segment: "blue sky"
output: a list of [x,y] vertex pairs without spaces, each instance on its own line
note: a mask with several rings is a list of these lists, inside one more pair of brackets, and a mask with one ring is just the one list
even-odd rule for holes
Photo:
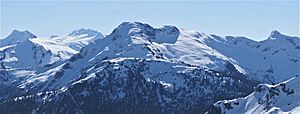
[[53,34],[59,35],[63,35],[80,28],[90,28],[101,32],[104,34],[108,34],[121,23],[125,21],[139,21],[147,23],[155,27],[158,27],[162,25],[171,24],[181,28],[199,31],[211,34],[215,34],[223,36],[227,35],[244,36],[256,40],[265,40],[272,30],[277,30],[285,34],[295,36],[299,36],[299,0],[291,1],[269,1],[211,1],[178,1],[174,2],[168,1],[161,2],[157,1],[152,2],[148,1],[137,2],[137,1],[116,2],[100,1],[91,1],[87,2],[81,1],[45,1],[41,2],[35,1],[6,1],[1,0],[1,38],[6,37],[13,29],[24,30],[28,30],[41,37],[48,37]]

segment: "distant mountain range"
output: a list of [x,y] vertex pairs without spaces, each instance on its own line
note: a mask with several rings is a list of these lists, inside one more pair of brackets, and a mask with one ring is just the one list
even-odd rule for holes
[[[53,35],[48,38],[41,38],[28,31],[21,31],[15,30],[7,37],[0,41],[0,113],[181,113],[226,113],[230,114],[239,113],[300,113],[299,89],[300,61],[300,37],[284,35],[277,31],[272,31],[268,39],[258,42],[245,37],[233,36],[227,36],[223,37],[215,35],[181,29],[171,25],[166,25],[159,28],[154,28],[147,24],[138,22],[124,22],[114,29],[112,33],[105,36],[95,30],[87,29],[76,30],[64,36]],[[287,102],[281,99],[288,99]]]

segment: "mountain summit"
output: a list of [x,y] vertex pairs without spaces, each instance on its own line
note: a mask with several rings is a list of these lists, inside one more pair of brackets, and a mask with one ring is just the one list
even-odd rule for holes
[[275,30],[273,30],[268,38],[269,39],[280,39],[285,37],[285,35],[281,34],[279,31]]
[[144,37],[151,42],[162,43],[175,43],[179,35],[179,30],[177,27],[169,25],[165,25],[165,26],[158,28],[154,28],[148,24],[143,23],[139,22],[122,22],[112,33],[112,35],[124,35],[133,36]]
[[72,31],[69,35],[68,33],[68,36],[75,36],[86,35],[84,37],[100,36],[103,36],[100,32],[90,29],[81,28],[81,29],[76,30]]
[[11,34],[7,37],[6,38],[1,40],[0,43],[1,41],[0,47],[6,46],[9,45],[13,45],[23,42],[25,40],[30,39],[37,38],[37,36],[26,30],[25,31],[13,30]]

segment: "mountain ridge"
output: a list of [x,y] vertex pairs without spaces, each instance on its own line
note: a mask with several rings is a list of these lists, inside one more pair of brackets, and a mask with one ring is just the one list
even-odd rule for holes
[[[1,65],[5,67],[0,69],[0,83],[4,89],[11,88],[19,92],[13,93],[0,90],[0,94],[4,96],[0,98],[0,112],[6,112],[17,113],[16,111],[21,111],[31,113],[36,111],[40,113],[51,112],[59,112],[59,110],[82,113],[95,112],[99,111],[120,113],[124,112],[131,113],[151,113],[151,110],[157,113],[193,113],[198,112],[202,113],[206,112],[209,106],[201,103],[212,104],[220,100],[244,97],[253,91],[255,86],[259,83],[277,83],[283,80],[288,79],[300,74],[298,71],[299,52],[300,48],[298,49],[300,39],[297,37],[289,37],[276,32],[272,32],[269,39],[259,42],[243,37],[228,36],[224,37],[217,36],[194,31],[183,30],[171,25],[166,25],[161,27],[155,28],[147,24],[139,22],[124,22],[114,29],[111,34],[104,36],[100,33],[96,31],[88,29],[82,29],[76,30],[65,36],[58,36],[50,38],[40,38],[28,39],[28,41],[33,41],[35,46],[41,46],[44,51],[50,50],[56,58],[58,52],[67,53],[61,49],[73,50],[72,53],[62,60],[45,64],[40,68],[25,69],[12,67],[6,67],[7,63],[1,61]],[[13,49],[27,43],[22,41],[21,43],[0,48],[1,59],[6,60],[11,60],[14,54],[19,52]],[[10,106],[14,104],[20,107],[29,105],[27,109],[23,108],[18,110]],[[111,110],[116,103],[124,104],[115,110]],[[93,110],[89,110],[88,105],[95,106]],[[144,102],[149,102],[148,106],[140,104]],[[136,107],[136,109],[128,109],[128,106]],[[38,51],[37,48],[28,48],[34,51]],[[180,96],[178,99],[172,95]],[[61,46],[66,48],[55,48]],[[40,56],[44,59],[42,52]],[[53,104],[64,104],[57,106]],[[188,99],[186,102],[182,99]],[[135,103],[130,101],[139,101]],[[98,108],[102,106],[107,108]],[[44,98],[48,100],[41,100]]]

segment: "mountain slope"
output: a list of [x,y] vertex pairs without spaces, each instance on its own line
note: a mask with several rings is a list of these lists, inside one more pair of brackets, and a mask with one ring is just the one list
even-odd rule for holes
[[222,114],[236,114],[243,113],[247,114],[260,113],[270,114],[277,113],[275,114],[282,113],[296,114],[300,112],[300,90],[299,88],[300,84],[300,80],[299,76],[298,76],[284,82],[274,85],[265,84],[261,84],[256,87],[254,92],[247,96],[243,98],[236,98],[238,99],[220,101],[214,104],[214,107],[207,113]]
[[[209,105],[210,104],[220,99],[227,98],[232,98],[236,96],[242,96],[250,92],[255,84],[255,83],[245,77],[228,75],[226,72],[219,72],[195,66],[191,66],[187,64],[161,60],[125,58],[117,58],[119,59],[114,59],[103,61],[82,72],[78,77],[62,88],[55,90],[23,95],[18,97],[10,98],[4,101],[0,106],[0,112],[6,112],[13,113],[21,111],[29,113],[33,112],[42,113],[56,112],[85,113],[93,113],[97,112],[112,113],[188,113],[205,112]],[[61,77],[52,77],[56,79]],[[15,109],[19,106],[18,110]],[[16,107],[11,107],[13,105]]]

